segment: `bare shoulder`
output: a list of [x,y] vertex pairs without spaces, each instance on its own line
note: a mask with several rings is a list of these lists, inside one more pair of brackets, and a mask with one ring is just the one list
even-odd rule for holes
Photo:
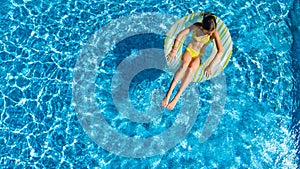
[[216,37],[217,36],[219,36],[219,33],[217,29],[215,29],[212,34],[212,35]]
[[212,39],[219,39],[220,37],[218,30],[215,29],[212,34],[212,36],[211,34]]
[[203,25],[201,24],[203,23],[197,22],[195,23],[189,27],[190,31],[194,31],[198,29]]

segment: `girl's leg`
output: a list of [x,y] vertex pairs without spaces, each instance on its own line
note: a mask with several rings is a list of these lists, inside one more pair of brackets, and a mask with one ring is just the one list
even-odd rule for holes
[[173,110],[181,95],[186,88],[192,80],[193,76],[195,72],[199,66],[200,62],[200,58],[198,57],[196,58],[194,58],[190,63],[187,69],[186,74],[183,79],[179,89],[177,93],[173,99],[167,106],[167,107],[169,110]]
[[185,52],[183,56],[182,57],[182,63],[180,67],[175,74],[168,91],[165,97],[162,101],[161,104],[165,107],[167,107],[169,100],[175,87],[181,78],[182,78],[186,71],[188,66],[190,63],[192,59],[191,54],[190,56],[189,52]]

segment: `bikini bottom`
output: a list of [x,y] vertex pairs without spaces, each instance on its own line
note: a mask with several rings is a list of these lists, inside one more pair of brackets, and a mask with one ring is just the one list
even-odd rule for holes
[[192,49],[193,48],[186,47],[186,51],[190,53],[189,54],[193,57],[192,58],[200,57],[199,56],[201,57],[204,56],[204,53],[198,52]]

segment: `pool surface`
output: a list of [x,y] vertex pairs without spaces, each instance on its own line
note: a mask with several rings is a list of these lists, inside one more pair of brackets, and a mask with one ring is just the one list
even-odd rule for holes
[[[236,168],[300,168],[300,133],[299,96],[300,26],[299,22],[300,0],[285,1],[281,0],[273,1],[190,1],[186,2],[136,1],[117,2],[113,1],[90,1],[76,0],[72,1],[28,0],[4,0],[0,5],[0,144],[0,168]],[[210,81],[191,84],[173,111],[164,110],[159,104],[173,77],[173,73],[167,68],[163,51],[165,34],[176,20],[186,15],[201,11],[211,11],[225,22],[230,32],[233,43],[233,54],[225,70],[216,78]],[[214,123],[210,127],[206,120],[214,116]],[[212,115],[211,112],[221,113]]]

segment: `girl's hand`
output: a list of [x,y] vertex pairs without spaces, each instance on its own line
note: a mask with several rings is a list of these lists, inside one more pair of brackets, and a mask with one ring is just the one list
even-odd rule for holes
[[204,73],[206,76],[207,77],[211,75],[212,71],[212,66],[209,65],[205,68]]
[[168,60],[173,60],[176,55],[176,49],[172,49],[170,53],[169,53],[167,57],[168,57]]

